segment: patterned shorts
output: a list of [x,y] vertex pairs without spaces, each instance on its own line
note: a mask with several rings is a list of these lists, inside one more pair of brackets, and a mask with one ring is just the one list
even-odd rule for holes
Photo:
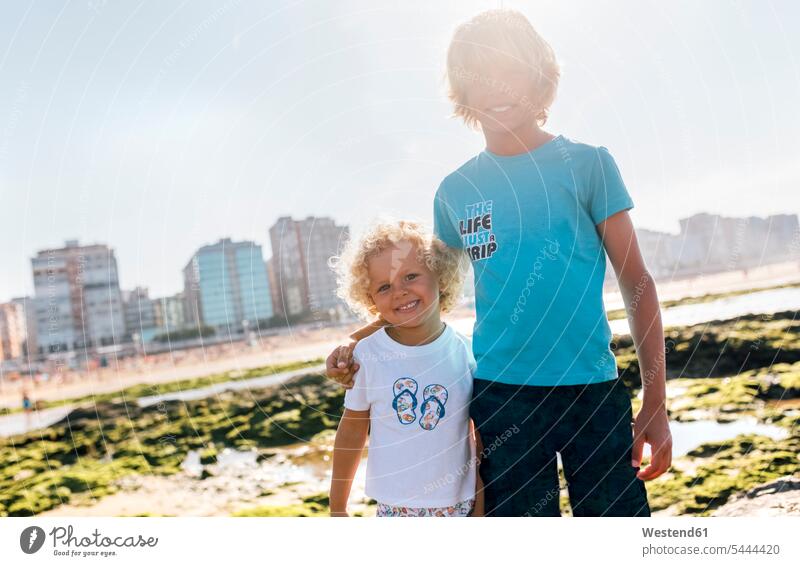
[[376,517],[465,517],[469,515],[472,510],[474,503],[474,498],[459,502],[449,507],[412,507],[392,506],[378,502]]

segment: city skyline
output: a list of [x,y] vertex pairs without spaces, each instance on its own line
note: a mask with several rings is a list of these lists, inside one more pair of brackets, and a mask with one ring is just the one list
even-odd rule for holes
[[[268,229],[272,256],[264,258],[261,244],[254,241],[237,241],[224,237],[214,243],[197,248],[182,270],[184,284],[182,291],[172,295],[151,298],[148,288],[140,285],[128,290],[121,286],[116,251],[105,243],[82,244],[77,240],[67,240],[63,247],[40,250],[30,259],[36,294],[0,303],[0,360],[18,363],[22,353],[35,356],[72,355],[79,350],[96,353],[153,348],[153,344],[166,340],[173,344],[213,336],[247,335],[250,329],[271,332],[273,327],[291,320],[345,320],[348,316],[346,307],[336,295],[336,278],[329,265],[329,258],[338,253],[351,231],[328,217],[293,218],[284,215]],[[637,228],[641,251],[650,272],[657,280],[682,278],[734,270],[747,270],[769,264],[800,260],[800,220],[796,214],[736,217],[700,213],[681,219],[679,235]],[[610,267],[605,275],[607,285],[616,280]],[[469,283],[464,291],[465,298],[471,295]]]
[[[733,231],[740,231],[752,221],[761,225],[770,220],[784,220],[780,217],[789,217],[796,232],[786,238],[787,228],[783,225],[772,235],[779,238],[787,247],[794,249],[795,253],[800,254],[800,235],[796,228],[800,214],[779,214],[763,217],[754,215],[733,217],[703,211],[680,219],[677,232],[665,232],[637,226],[636,230],[646,261],[654,252],[664,253],[663,248],[676,245],[671,241],[677,241],[680,249],[680,237],[690,235],[690,229],[696,230],[696,220],[706,217],[718,220],[723,224],[734,224]],[[351,230],[349,226],[339,225],[333,218],[308,216],[295,220],[289,216],[278,217],[274,224],[265,230],[266,237],[263,242],[258,240],[242,240],[248,243],[252,242],[261,249],[270,250],[270,255],[262,258],[266,266],[275,257],[274,242],[279,241],[283,225],[286,221],[300,225],[309,224],[304,230],[313,233],[314,223],[320,223],[322,232],[329,236],[331,229],[335,229],[336,234],[349,235],[357,232]],[[176,289],[168,292],[154,292],[153,288],[143,281],[135,282],[131,285],[125,284],[121,275],[125,269],[115,265],[114,270],[121,290],[131,292],[141,289],[148,291],[149,295],[160,298],[170,297],[185,292],[187,260],[175,267],[180,283]],[[657,262],[650,258],[652,272],[662,266],[690,259],[696,262],[697,251],[692,251],[690,256],[686,256],[686,251],[668,252]],[[224,242],[235,245],[242,243],[228,235],[221,235],[197,246],[188,259],[189,264],[198,253],[206,248],[213,248]],[[30,261],[50,250],[60,249],[72,244],[78,244],[78,239],[64,239],[61,246],[53,246],[35,251],[29,259],[28,271],[30,275]],[[115,263],[125,263],[120,258],[115,246],[108,242],[80,242],[81,247],[99,246],[108,248],[115,256]],[[17,293],[7,297],[0,297],[0,304],[27,297],[32,297],[33,293],[27,294]],[[712,240],[709,249],[719,250],[720,246],[729,247],[727,242]],[[717,231],[719,239],[729,236],[730,228],[720,227]],[[766,263],[772,260],[769,253],[765,253]],[[730,264],[732,258],[717,258]],[[281,312],[273,305],[273,310],[276,314]],[[307,310],[311,305],[307,304],[300,310]],[[341,244],[344,240],[336,240],[336,245]],[[293,247],[297,249],[297,243],[292,242]],[[743,239],[744,235],[740,234],[737,239]],[[302,301],[308,302],[308,297],[304,297]],[[274,233],[279,238],[270,238]],[[731,265],[730,269],[735,269],[737,265]],[[708,233],[707,227],[701,231]],[[274,289],[271,281],[269,289]],[[275,300],[274,294],[271,298],[274,304]],[[738,242],[733,242],[734,248]],[[694,223],[687,222],[695,219]]]
[[337,225],[331,218],[310,216],[299,220],[283,216],[269,229],[270,243],[275,253],[266,261],[259,243],[221,238],[214,243],[197,248],[181,270],[185,286],[177,294],[160,297],[151,296],[147,287],[138,285],[130,290],[121,286],[115,249],[103,243],[82,244],[77,240],[67,240],[63,246],[39,250],[31,260],[31,272],[36,286],[33,296],[18,297],[9,302],[0,302],[0,360],[18,361],[22,352],[35,357],[72,355],[80,349],[100,355],[123,348],[143,349],[164,341],[171,343],[211,336],[230,336],[269,329],[287,320],[318,319],[340,320],[347,316],[345,306],[336,295],[336,279],[328,265],[329,257],[338,253],[349,232],[348,226]]
[[[281,216],[328,216],[357,232],[366,220],[381,213],[430,222],[432,197],[440,179],[483,148],[482,137],[452,118],[443,90],[444,48],[456,23],[498,2],[368,3],[353,0],[332,4],[319,1],[258,4],[198,2],[189,10],[100,2],[53,7],[22,3],[10,5],[0,28],[0,249],[5,276],[0,282],[0,301],[33,293],[28,261],[37,252],[70,239],[109,244],[123,260],[119,273],[123,289],[146,285],[155,296],[171,295],[181,289],[180,265],[197,247],[214,241],[210,234],[267,244],[266,229]],[[635,202],[631,215],[637,228],[677,233],[679,218],[703,211],[728,216],[800,213],[800,166],[798,162],[800,119],[793,106],[800,95],[796,58],[800,37],[788,34],[783,22],[800,20],[800,6],[789,2],[729,4],[722,2],[660,4],[623,1],[612,5],[505,2],[506,6],[521,9],[550,42],[562,64],[562,79],[546,130],[610,149]]]

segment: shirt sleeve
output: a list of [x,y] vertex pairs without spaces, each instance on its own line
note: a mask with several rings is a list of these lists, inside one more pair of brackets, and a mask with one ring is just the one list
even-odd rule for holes
[[435,196],[434,201],[433,213],[434,221],[434,235],[452,248],[462,248],[462,241],[458,233],[457,227],[455,224],[454,218],[444,197],[441,185]]
[[468,360],[468,364],[472,375],[474,378],[477,368],[477,364],[473,354],[472,345],[472,338],[467,336],[461,335],[465,346]]
[[477,364],[473,354],[471,344],[470,344],[468,348],[468,351],[469,365],[472,376],[475,377],[475,376],[477,369]]
[[358,411],[362,411],[370,409],[370,404],[367,394],[369,387],[366,368],[357,354],[357,346],[354,352],[354,359],[358,360],[360,366],[354,377],[354,386],[345,392],[344,407],[351,410]]
[[632,208],[634,204],[623,181],[617,165],[614,159],[605,147],[601,146],[597,148],[596,158],[593,163],[592,171],[589,181],[589,212],[595,225],[599,224],[615,213]]

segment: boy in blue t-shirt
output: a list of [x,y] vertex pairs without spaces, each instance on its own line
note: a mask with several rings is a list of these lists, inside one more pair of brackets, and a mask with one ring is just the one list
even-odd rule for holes
[[[574,516],[650,516],[644,481],[660,476],[671,464],[671,439],[665,405],[664,340],[655,285],[643,262],[628,212],[633,205],[614,160],[606,148],[587,145],[541,130],[556,92],[560,72],[552,50],[521,13],[511,10],[489,10],[457,28],[449,48],[447,64],[449,95],[458,117],[484,133],[486,148],[444,179],[434,198],[434,224],[436,235],[450,246],[464,249],[474,268],[476,313],[472,347],[477,366],[470,412],[484,445],[480,466],[487,516],[559,516],[559,489],[556,454],[561,456]],[[602,296],[607,254],[614,267],[626,305],[640,364],[644,392],[641,410],[633,420],[629,393],[619,378]],[[328,358],[327,376],[347,384],[358,365],[349,367],[353,344],[337,348]],[[651,465],[639,470],[644,443],[652,445]],[[352,335],[357,340],[373,329],[369,327]]]

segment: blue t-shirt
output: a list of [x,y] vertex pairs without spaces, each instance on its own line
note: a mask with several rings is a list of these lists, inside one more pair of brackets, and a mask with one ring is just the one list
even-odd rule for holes
[[434,200],[434,233],[450,246],[465,248],[475,271],[476,320],[473,337],[473,352],[478,366],[474,377],[511,384],[542,385],[569,385],[601,382],[618,377],[616,362],[610,347],[611,336],[602,296],[607,257],[595,226],[616,212],[634,207],[615,162],[607,149],[574,142],[561,135],[527,153],[504,157],[485,150],[443,180]]

